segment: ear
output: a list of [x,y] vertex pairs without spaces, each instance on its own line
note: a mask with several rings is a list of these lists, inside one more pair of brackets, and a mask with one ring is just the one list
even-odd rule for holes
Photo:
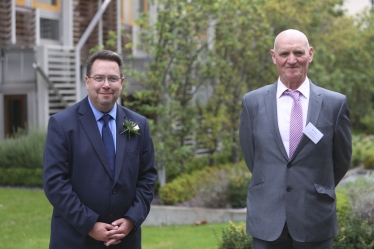
[[121,80],[121,89],[122,89],[124,82],[124,77],[122,77]]
[[310,47],[309,50],[309,62],[312,62],[314,53],[314,51],[313,47]]
[[85,77],[86,88],[88,91],[89,87],[89,79],[86,75]]
[[272,57],[273,63],[276,64],[276,57],[274,49],[272,49],[271,48],[270,53]]

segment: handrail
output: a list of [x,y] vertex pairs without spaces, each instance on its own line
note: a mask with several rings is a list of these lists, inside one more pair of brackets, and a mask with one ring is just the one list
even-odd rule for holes
[[47,76],[39,65],[35,63],[33,63],[33,65],[34,69],[38,72],[47,83],[47,86],[48,88],[53,90],[55,94],[59,99],[60,101],[66,109],[68,106],[68,104],[63,97],[59,92],[59,91],[49,79],[48,76]]

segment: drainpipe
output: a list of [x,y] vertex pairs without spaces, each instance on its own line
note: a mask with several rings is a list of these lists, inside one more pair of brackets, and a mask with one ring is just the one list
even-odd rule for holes
[[80,101],[81,95],[81,82],[80,61],[80,53],[82,48],[92,32],[94,28],[101,19],[101,18],[107,7],[111,1],[112,0],[105,0],[104,2],[99,8],[97,12],[88,26],[78,42],[75,49],[75,57],[76,77],[76,95],[77,97],[76,102]]

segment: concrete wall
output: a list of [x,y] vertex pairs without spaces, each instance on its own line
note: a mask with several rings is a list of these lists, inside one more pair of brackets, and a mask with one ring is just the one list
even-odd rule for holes
[[245,222],[246,218],[246,209],[220,209],[198,208],[179,207],[171,206],[162,206],[152,205],[150,212],[147,218],[143,224],[143,226],[156,226],[179,225],[190,225],[202,223],[225,223],[231,221],[236,222],[241,221]]

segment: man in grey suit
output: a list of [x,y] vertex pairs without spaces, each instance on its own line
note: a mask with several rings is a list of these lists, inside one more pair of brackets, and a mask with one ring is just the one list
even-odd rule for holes
[[308,39],[302,32],[295,30],[285,30],[275,38],[274,47],[270,52],[274,63],[277,67],[279,75],[278,82],[247,93],[243,98],[240,126],[240,140],[243,156],[252,175],[247,198],[247,233],[253,237],[254,249],[276,248],[287,249],[298,249],[302,248],[319,249],[332,248],[333,238],[337,231],[336,201],[335,188],[350,167],[351,153],[351,137],[349,115],[349,109],[344,95],[324,89],[313,84],[307,76],[308,67],[313,59],[313,48],[309,46]]

